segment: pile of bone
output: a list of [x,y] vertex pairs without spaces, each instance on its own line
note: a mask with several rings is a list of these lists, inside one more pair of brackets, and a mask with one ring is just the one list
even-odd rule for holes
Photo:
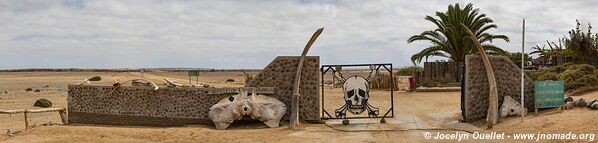
[[239,94],[231,96],[221,99],[218,103],[214,105],[210,108],[208,113],[210,118],[215,125],[217,129],[225,129],[236,120],[240,120],[246,116],[251,117],[251,119],[255,119],[261,121],[271,128],[280,126],[280,121],[286,112],[286,105],[280,101],[275,98],[263,95],[257,94],[255,89],[249,94],[242,88],[239,89]]
[[572,97],[568,97],[564,100],[565,104],[565,109],[572,109],[575,107],[584,107],[589,108],[593,110],[598,110],[598,100],[595,99],[589,102],[588,102],[583,98],[579,98],[576,100],[575,101]]

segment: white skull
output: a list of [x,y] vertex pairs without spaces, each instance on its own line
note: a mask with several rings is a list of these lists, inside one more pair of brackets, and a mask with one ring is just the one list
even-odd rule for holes
[[349,109],[351,113],[356,115],[361,113],[364,112],[367,104],[367,101],[369,97],[369,84],[368,80],[360,76],[353,76],[346,79],[343,86],[344,95],[344,99],[347,105],[349,105]]

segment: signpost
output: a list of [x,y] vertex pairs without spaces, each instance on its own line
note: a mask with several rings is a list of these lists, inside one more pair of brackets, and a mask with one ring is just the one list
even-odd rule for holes
[[[525,81],[525,63],[525,48],[524,50],[525,44],[525,19],[523,19],[522,28],[522,41],[521,64],[521,98],[520,96],[521,102],[521,109],[525,109],[524,102]],[[521,121],[525,120],[524,119],[524,114],[521,114]]]
[[200,74],[200,72],[199,71],[195,71],[189,70],[188,72],[189,80],[189,84],[191,84],[191,77],[194,76],[196,77],[196,84],[198,84],[198,78]]
[[562,81],[535,81],[534,84],[534,95],[535,111],[537,115],[537,113],[539,108],[543,108],[560,107],[563,105],[564,97],[564,81],[560,80]]

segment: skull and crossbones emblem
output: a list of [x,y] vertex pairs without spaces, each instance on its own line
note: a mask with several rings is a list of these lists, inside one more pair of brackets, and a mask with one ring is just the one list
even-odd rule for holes
[[348,77],[349,78],[344,78],[340,72],[340,68],[337,67],[338,72],[334,72],[334,76],[336,76],[340,81],[343,85],[343,97],[345,101],[345,105],[340,108],[335,110],[335,116],[338,118],[346,118],[346,113],[348,110],[351,114],[356,115],[362,114],[364,111],[368,111],[368,117],[375,117],[379,115],[379,109],[375,107],[368,103],[370,87],[370,82],[377,77],[378,69],[373,64],[370,68],[370,72],[367,78],[360,76],[356,75]]

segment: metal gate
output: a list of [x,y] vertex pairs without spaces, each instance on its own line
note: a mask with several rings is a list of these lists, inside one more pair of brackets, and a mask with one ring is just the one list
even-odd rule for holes
[[[393,76],[393,69],[392,64],[388,63],[383,64],[360,64],[338,65],[321,65],[321,93],[322,119],[343,119],[366,118],[394,118],[394,92],[395,82]],[[387,72],[390,76],[387,83],[391,85],[389,86],[390,105],[382,116],[378,105],[371,105],[367,100],[371,101],[372,96],[370,96],[370,81],[378,78],[379,71]],[[335,89],[338,80],[338,84],[342,84],[342,94],[344,105],[340,107],[334,107],[334,116],[329,113],[326,109],[326,100],[325,84],[333,84],[331,88]],[[352,68],[369,67],[369,74],[366,70],[367,77],[363,75],[364,68],[344,71],[342,67]],[[333,81],[325,83],[325,75],[330,74]],[[357,116],[367,111],[367,117],[361,116]],[[347,111],[353,115],[357,115],[351,117],[347,116]],[[381,97],[373,97],[377,99]]]

